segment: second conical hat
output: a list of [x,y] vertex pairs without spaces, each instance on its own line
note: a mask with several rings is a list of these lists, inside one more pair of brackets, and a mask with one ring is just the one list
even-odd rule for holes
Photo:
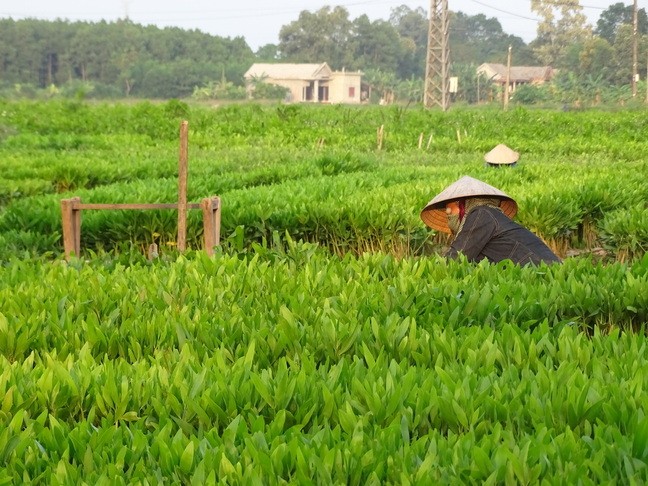
[[512,198],[502,191],[486,183],[468,176],[464,176],[445,189],[431,200],[422,210],[420,216],[424,223],[431,228],[448,233],[451,233],[448,223],[448,217],[445,206],[449,202],[469,197],[492,197],[500,199],[500,207],[507,216],[512,219],[517,212],[517,203]]
[[485,161],[490,164],[505,165],[513,164],[517,162],[519,158],[519,153],[513,150],[504,144],[499,144],[484,156]]

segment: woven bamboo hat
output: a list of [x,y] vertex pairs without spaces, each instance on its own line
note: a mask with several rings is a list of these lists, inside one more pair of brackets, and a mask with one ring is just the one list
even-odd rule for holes
[[499,144],[484,156],[484,160],[489,164],[494,165],[512,165],[516,163],[519,159],[519,153],[513,150],[504,144]]
[[448,217],[445,206],[449,202],[470,197],[494,197],[500,199],[500,208],[509,218],[513,219],[517,212],[517,203],[510,196],[498,189],[481,181],[468,176],[464,176],[445,189],[431,200],[422,210],[420,216],[424,223],[431,228],[447,233],[451,233],[448,223]]

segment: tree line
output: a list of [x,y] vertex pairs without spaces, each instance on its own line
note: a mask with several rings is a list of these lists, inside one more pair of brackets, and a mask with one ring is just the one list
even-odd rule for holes
[[[367,83],[378,92],[386,90],[397,91],[401,99],[420,100],[425,72],[428,24],[427,11],[403,5],[392,9],[389,19],[370,20],[365,14],[352,20],[344,7],[324,7],[314,12],[302,11],[297,19],[281,28],[277,44],[264,45],[254,53],[243,37],[225,38],[193,30],[138,25],[127,19],[110,22],[84,22],[0,19],[0,92],[4,95],[65,95],[82,94],[96,97],[183,98],[199,93],[210,97],[244,97],[244,73],[253,62],[327,62],[333,69],[362,70]],[[472,16],[459,12],[450,12],[449,42],[452,75],[459,77],[462,88],[458,96],[467,102],[476,102],[476,67],[485,62],[506,64],[510,45],[513,65],[549,65],[560,72],[559,85],[580,90],[584,86],[600,90],[628,85],[633,71],[633,6],[617,3],[602,12],[595,29],[587,25],[578,0],[532,0],[531,8],[540,18],[537,38],[527,44],[521,38],[505,33],[498,20],[481,14]],[[646,70],[648,47],[646,37],[648,25],[645,9],[638,11],[638,70]]]

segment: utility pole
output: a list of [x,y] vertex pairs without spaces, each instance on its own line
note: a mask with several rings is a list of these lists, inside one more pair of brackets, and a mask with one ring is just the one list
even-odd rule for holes
[[431,0],[430,7],[426,67],[426,72],[424,96],[424,104],[427,109],[435,105],[441,106],[444,112],[449,108],[449,25],[448,0]]
[[122,3],[124,11],[124,20],[129,20],[129,7],[130,1],[128,0],[122,0]]
[[508,110],[509,96],[510,76],[511,66],[511,62],[512,46],[509,44],[508,51],[507,65],[506,84],[505,82],[503,97],[504,95],[504,111]]
[[633,63],[632,86],[632,94],[633,98],[637,96],[638,58],[638,0],[634,0],[633,15]]

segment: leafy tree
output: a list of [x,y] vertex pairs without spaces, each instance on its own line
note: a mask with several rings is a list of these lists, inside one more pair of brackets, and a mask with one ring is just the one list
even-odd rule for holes
[[423,103],[424,80],[419,78],[412,78],[398,83],[395,89],[396,96],[401,100],[406,100],[408,104],[411,103]]
[[270,43],[260,47],[256,52],[255,56],[258,61],[265,62],[271,62],[276,61],[280,59],[280,55],[278,45]]
[[279,35],[279,49],[282,59],[294,62],[327,62],[337,68],[353,65],[353,55],[349,45],[353,34],[353,24],[349,19],[348,11],[342,7],[331,8],[327,6],[320,9],[314,13],[302,10],[297,20],[281,28]]
[[119,38],[120,42],[116,43],[115,50],[112,57],[112,62],[117,70],[117,78],[114,82],[114,84],[123,86],[122,92],[127,96],[129,96],[133,88],[135,81],[133,74],[133,69],[136,64],[141,61],[145,52],[138,26],[127,19],[117,21],[113,27],[113,36]]
[[3,84],[15,83],[19,80],[14,76],[15,72],[12,68],[12,64],[16,62],[16,59],[19,45],[14,42],[16,37],[15,33],[16,23],[9,19],[0,19],[0,78]]
[[226,99],[231,100],[240,99],[245,99],[246,95],[246,91],[245,87],[239,86],[235,86],[232,82],[227,80],[223,71],[220,82],[215,82],[211,81],[202,87],[195,87],[191,97],[198,100],[219,99]]
[[531,0],[531,9],[542,18],[537,28],[538,36],[532,43],[536,55],[543,64],[555,67],[569,67],[564,59],[567,48],[576,43],[582,43],[592,35],[591,29],[586,22],[586,17],[582,12],[582,7],[578,0]]
[[570,70],[576,77],[580,77],[592,79],[597,79],[601,85],[608,85],[614,82],[619,67],[614,55],[614,49],[604,38],[593,36],[582,43],[574,44],[567,49],[565,58],[567,63],[571,66]]
[[513,93],[511,99],[511,101],[517,104],[529,105],[546,102],[551,100],[551,94],[547,85],[538,85],[524,84],[517,87]]
[[42,48],[42,38],[40,33],[35,27],[35,21],[28,20],[14,26],[16,27],[10,31],[11,36],[6,40],[9,45],[13,44],[15,48],[8,47],[6,52],[11,53],[8,58],[7,69],[14,72],[7,77],[15,83],[26,84],[30,84],[34,86],[41,86],[42,63],[43,59]]
[[405,5],[392,9],[389,21],[395,28],[401,40],[402,49],[401,55],[398,61],[397,75],[402,79],[414,77],[424,77],[427,52],[428,24],[427,13],[423,8],[419,7],[413,10]]
[[[606,40],[611,44],[614,43],[620,26],[626,24],[633,25],[634,8],[632,4],[625,6],[623,3],[619,2],[612,5],[602,12],[598,20],[594,34]],[[648,18],[644,8],[639,8],[637,14],[638,34],[648,34]]]
[[93,80],[103,82],[113,81],[117,76],[111,62],[117,39],[111,35],[111,26],[104,21],[95,24],[89,23],[83,23],[71,40],[69,48],[69,58],[75,77],[85,81]]
[[273,100],[278,101],[286,99],[290,91],[288,88],[274,84],[270,83],[258,83],[255,88],[251,93],[253,99],[262,100]]
[[521,38],[506,34],[503,30],[499,21],[495,18],[488,18],[482,14],[469,16],[461,12],[451,13],[450,24],[450,55],[452,62],[481,64],[487,62],[505,63],[507,58],[509,45],[512,47],[513,63],[519,65],[531,65],[537,63],[534,55]]
[[468,103],[476,103],[494,97],[490,92],[494,86],[486,79],[484,75],[477,75],[477,69],[478,65],[475,63],[453,63],[451,67],[452,75],[458,77],[458,92],[453,97],[453,101],[460,101]]
[[[26,95],[32,92],[26,86],[48,90],[46,95],[77,93],[80,85],[87,96],[113,96],[117,93],[142,96],[163,97],[165,92],[171,97],[178,97],[191,92],[194,85],[202,85],[215,79],[224,71],[228,81],[243,86],[242,75],[255,58],[243,37],[228,39],[213,36],[197,31],[186,31],[176,28],[160,29],[154,26],[143,27],[126,20],[109,23],[70,22],[59,20],[52,22],[32,19],[16,21],[6,19],[0,21],[0,78],[5,86],[21,85],[20,90],[14,90],[15,94]],[[183,63],[188,63],[188,69],[177,69]],[[162,75],[158,81],[151,77],[156,73]],[[57,89],[69,83],[69,89]],[[173,80],[167,76],[177,76]]]
[[403,51],[403,46],[397,31],[389,22],[382,20],[377,20],[372,23],[366,15],[362,15],[353,21],[354,31],[353,42],[355,63],[349,67],[366,69],[368,68],[386,71],[394,71],[400,57]]
[[367,69],[364,74],[364,80],[369,87],[369,98],[374,102],[376,97],[378,97],[388,102],[392,100],[394,91],[397,85],[398,84],[394,73],[392,72],[373,69]]
[[188,59],[174,62],[160,63],[153,61],[148,61],[145,65],[140,78],[134,86],[133,94],[148,98],[158,98],[163,99],[187,97],[191,95],[195,87],[201,85],[205,79],[220,79],[219,66],[212,64],[199,64]]
[[[632,57],[634,39],[633,38],[633,26],[629,24],[619,26],[615,40],[612,46],[612,55],[609,61],[614,66],[616,76],[610,81],[616,84],[622,85],[631,83],[633,68],[632,64],[633,60],[633,55]],[[638,48],[639,53],[638,62],[638,67],[640,72],[644,72],[646,64],[646,52],[648,52],[648,36],[644,35],[639,37]]]
[[39,84],[42,86],[52,86],[66,80],[66,74],[65,72],[67,60],[65,54],[65,45],[69,43],[72,37],[71,33],[62,28],[64,22],[60,21],[45,23],[32,23],[31,27],[37,32],[38,40],[37,44],[40,52],[41,60],[39,71]]

